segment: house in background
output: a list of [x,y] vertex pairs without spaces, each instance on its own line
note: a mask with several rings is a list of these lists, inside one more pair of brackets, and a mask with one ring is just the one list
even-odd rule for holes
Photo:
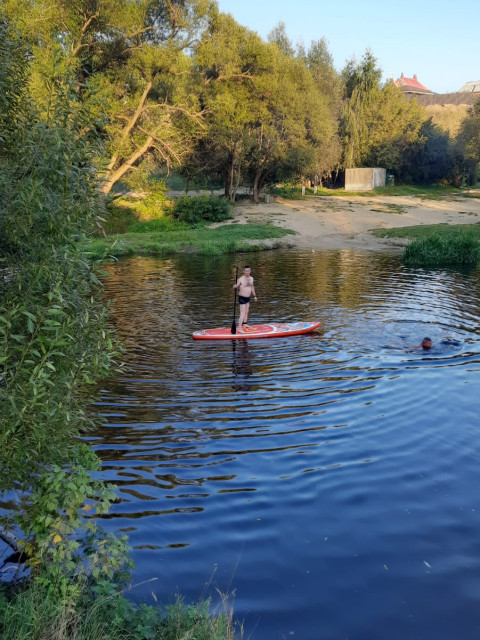
[[473,93],[480,94],[480,80],[478,81],[472,81],[468,82],[459,89],[459,92],[464,93]]
[[459,91],[445,94],[439,94],[432,91],[419,82],[415,74],[412,78],[408,78],[402,73],[400,78],[394,81],[395,86],[399,88],[408,99],[416,99],[418,103],[424,106],[439,105],[443,106],[452,105],[472,105],[479,99],[480,89],[480,81],[471,82],[467,82]]
[[429,89],[419,82],[416,75],[413,76],[413,78],[408,78],[402,73],[400,78],[394,81],[395,86],[396,86],[404,93],[410,96],[417,95],[432,95],[435,93]]

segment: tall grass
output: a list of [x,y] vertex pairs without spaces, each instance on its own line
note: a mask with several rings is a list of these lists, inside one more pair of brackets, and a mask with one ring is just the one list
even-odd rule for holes
[[137,606],[125,598],[120,591],[96,599],[88,588],[81,592],[76,602],[52,596],[50,592],[32,583],[31,587],[23,590],[13,598],[0,597],[0,637],[4,640],[201,640],[231,640],[242,635],[242,630],[234,623],[231,609],[227,597],[222,598],[217,608],[213,608],[209,600],[196,605],[186,605],[179,597],[174,604],[163,607],[158,604]]
[[406,265],[410,266],[419,267],[458,265],[472,265],[477,263],[480,259],[480,245],[476,236],[472,233],[454,233],[439,235],[438,234],[415,240],[405,249],[402,259]]

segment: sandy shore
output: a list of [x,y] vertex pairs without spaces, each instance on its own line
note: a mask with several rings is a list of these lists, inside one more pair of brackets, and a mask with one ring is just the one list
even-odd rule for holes
[[443,223],[452,224],[469,224],[480,222],[480,199],[461,197],[445,197],[440,200],[429,200],[411,196],[386,196],[366,197],[336,196],[334,197],[313,197],[306,200],[285,200],[279,199],[270,204],[249,204],[235,206],[235,221],[241,223],[261,223],[270,222],[277,226],[294,230],[296,235],[284,237],[285,245],[301,248],[336,249],[353,248],[371,250],[390,250],[403,248],[406,240],[379,238],[370,233],[372,229]]

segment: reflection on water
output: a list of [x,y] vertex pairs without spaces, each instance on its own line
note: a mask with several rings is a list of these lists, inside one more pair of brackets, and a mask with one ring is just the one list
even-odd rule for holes
[[[117,484],[120,498],[104,523],[114,530],[128,532],[134,551],[137,582],[156,576],[156,596],[163,602],[179,591],[194,600],[219,590],[235,592],[235,612],[257,639],[282,638],[293,635],[304,640],[323,638],[456,638],[460,619],[463,638],[476,638],[480,630],[480,508],[476,488],[480,478],[476,379],[480,361],[479,339],[480,294],[478,271],[405,270],[395,256],[349,251],[271,252],[248,257],[260,302],[251,305],[250,322],[321,319],[321,332],[296,337],[247,341],[195,342],[190,332],[209,326],[230,326],[235,257],[157,259],[137,258],[111,265],[105,293],[112,299],[112,319],[126,348],[127,372],[103,385],[97,405],[108,421],[90,438],[104,461],[103,476]],[[405,351],[429,335],[435,344],[431,351]],[[149,601],[151,584],[136,589],[135,598]]]

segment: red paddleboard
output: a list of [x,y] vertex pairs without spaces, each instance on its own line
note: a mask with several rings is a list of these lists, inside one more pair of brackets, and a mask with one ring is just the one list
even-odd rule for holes
[[237,334],[231,334],[231,328],[226,328],[206,329],[194,332],[191,337],[196,340],[214,340],[264,338],[292,336],[312,332],[320,326],[321,322],[293,322],[291,323],[273,323],[257,325],[242,326],[243,333],[240,333],[237,327]]

